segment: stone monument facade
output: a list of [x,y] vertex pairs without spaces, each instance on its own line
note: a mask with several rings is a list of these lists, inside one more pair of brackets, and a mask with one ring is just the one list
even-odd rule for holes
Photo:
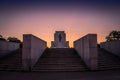
[[66,41],[66,35],[64,31],[56,31],[54,35],[54,41],[51,41],[51,48],[69,48],[69,41]]

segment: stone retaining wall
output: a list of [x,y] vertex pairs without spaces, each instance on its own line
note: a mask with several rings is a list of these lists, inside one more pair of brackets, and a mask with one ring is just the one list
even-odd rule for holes
[[97,63],[98,58],[97,45],[97,35],[95,34],[89,34],[75,41],[74,42],[74,47],[75,49],[81,57],[87,66],[92,70],[96,70],[98,65],[98,61]]
[[20,43],[11,42],[5,41],[0,41],[0,57],[6,56],[7,55],[11,53],[9,52],[16,50],[20,47]]
[[102,48],[120,57],[120,40],[116,40],[116,41],[103,42],[100,44],[100,48]]
[[22,61],[24,70],[30,70],[35,64],[44,51],[47,47],[47,45],[46,41],[42,40],[37,37],[32,35],[33,34],[24,34],[23,37],[23,46],[22,57]]

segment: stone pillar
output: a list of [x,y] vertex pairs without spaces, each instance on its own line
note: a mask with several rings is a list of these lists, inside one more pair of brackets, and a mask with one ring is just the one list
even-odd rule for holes
[[83,60],[86,64],[91,70],[97,70],[98,63],[97,59],[98,60],[97,44],[97,35],[95,34],[89,34],[75,41],[74,42],[74,47]]
[[37,37],[36,37],[31,34],[24,34],[23,37],[23,46],[22,55],[22,59],[23,69],[26,70],[31,70],[32,68],[35,64],[46,48],[47,48],[46,43],[46,42],[42,40]]

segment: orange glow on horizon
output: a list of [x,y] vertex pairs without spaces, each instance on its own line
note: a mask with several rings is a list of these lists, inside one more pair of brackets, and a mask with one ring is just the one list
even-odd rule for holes
[[[86,35],[87,34],[79,36],[73,35],[75,36],[69,36],[74,34],[70,34],[66,33],[66,38],[68,42],[69,40],[69,45],[70,47],[74,47],[73,44],[74,41]],[[38,34],[33,34],[33,35],[38,37],[38,38],[42,39],[47,42],[47,45],[50,49],[51,45],[51,41],[55,40],[54,39],[54,34],[50,34],[53,36],[50,37],[42,35],[44,36],[42,36]],[[103,36],[104,37],[100,36],[99,35],[98,33],[97,36],[98,38],[97,39],[98,45],[100,42],[104,42],[105,41],[105,37]],[[19,37],[18,38],[22,41],[23,41],[22,36],[22,35]],[[54,30],[54,32],[55,32],[55,31]],[[16,35],[16,37],[17,37],[17,36]],[[41,36],[41,37],[40,38],[40,36]]]
[[26,10],[22,10],[14,12],[14,10],[11,14],[7,14],[7,13],[11,13],[9,11],[4,13],[3,14],[1,20],[3,20],[2,25],[0,25],[0,34],[4,36],[6,38],[10,36],[17,37],[21,40],[22,40],[22,34],[32,34],[46,41],[49,48],[51,45],[51,41],[55,40],[54,39],[54,35],[55,31],[65,31],[66,35],[66,38],[69,43],[70,47],[73,47],[73,41],[74,41],[89,33],[93,33],[98,34],[98,43],[105,41],[105,35],[106,37],[108,33],[113,30],[120,30],[120,28],[119,21],[116,21],[116,16],[109,14],[110,15],[106,15],[106,13],[95,11],[85,10],[87,11],[81,10],[79,10],[79,11],[75,9],[68,10],[64,10],[60,9],[62,10],[33,10],[35,11],[30,10],[24,11]]

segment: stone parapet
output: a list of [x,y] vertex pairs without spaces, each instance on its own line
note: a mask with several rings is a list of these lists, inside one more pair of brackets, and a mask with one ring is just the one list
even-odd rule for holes
[[97,35],[95,34],[89,34],[75,41],[74,42],[74,47],[76,51],[77,51],[79,55],[83,60],[88,67],[92,70],[97,70],[98,63],[97,59],[98,61],[98,57],[97,44]]
[[23,44],[22,57],[22,61],[24,70],[28,70],[32,69],[32,68],[36,63],[39,58],[47,47],[47,45],[46,41],[43,40],[31,34],[24,34],[23,37]]
[[120,40],[116,40],[114,41],[103,42],[100,44],[100,48],[102,48],[120,57]]
[[0,41],[0,57],[6,56],[7,55],[11,53],[11,51],[18,50],[16,49],[20,48],[20,43],[11,42],[5,41]]

